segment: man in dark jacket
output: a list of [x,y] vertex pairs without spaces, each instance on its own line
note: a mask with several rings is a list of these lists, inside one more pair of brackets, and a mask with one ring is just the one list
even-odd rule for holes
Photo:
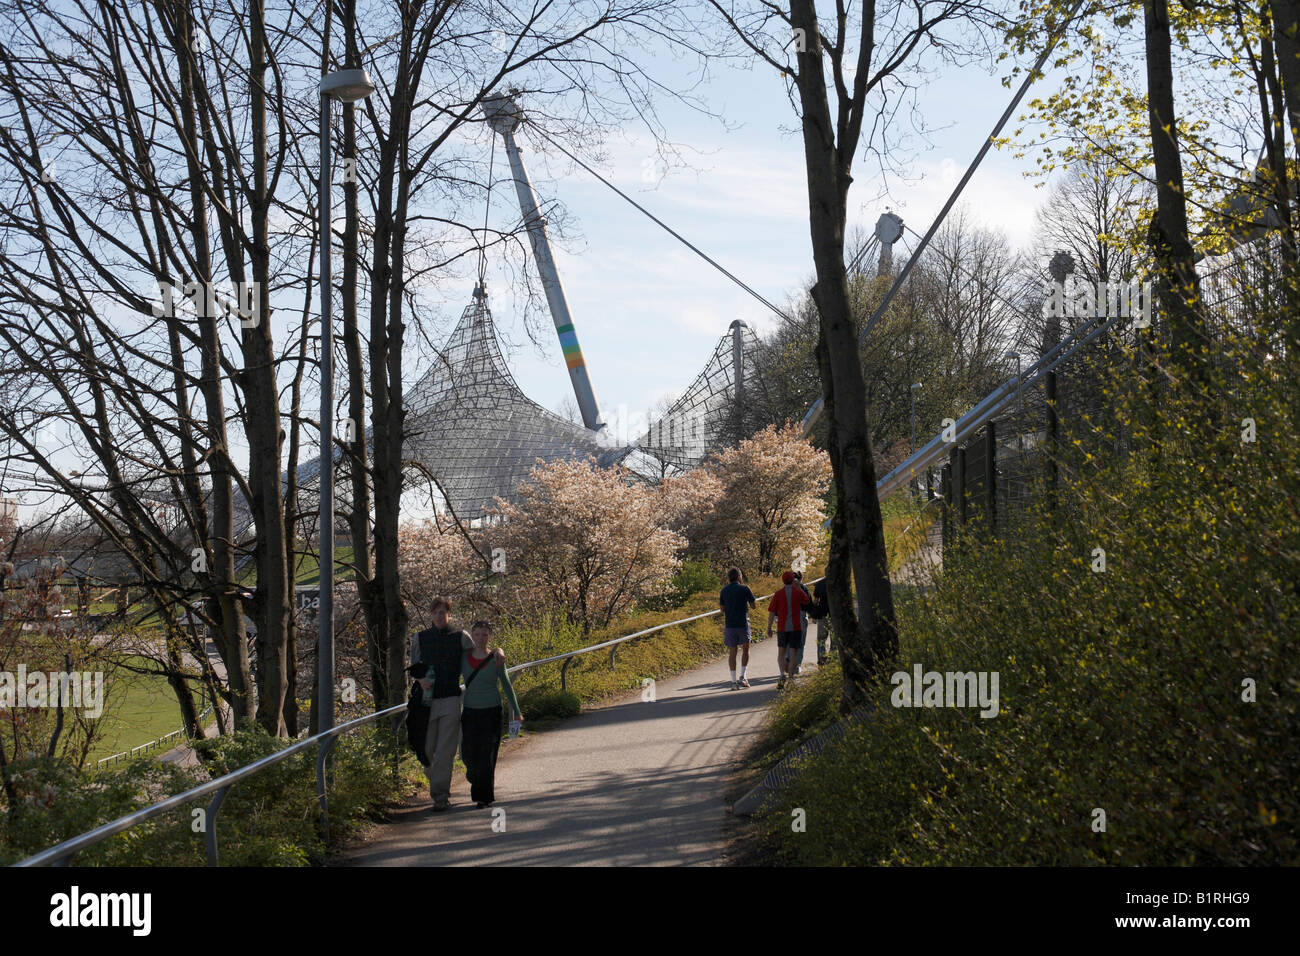
[[814,602],[809,611],[809,616],[817,621],[817,662],[819,667],[825,663],[830,654],[831,627],[827,594],[826,580],[823,578],[815,583],[813,591]]

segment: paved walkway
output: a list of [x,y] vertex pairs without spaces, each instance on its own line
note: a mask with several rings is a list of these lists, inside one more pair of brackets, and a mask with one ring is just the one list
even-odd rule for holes
[[[752,688],[730,691],[726,657],[656,685],[656,701],[644,703],[639,692],[565,722],[550,731],[503,742],[496,780],[497,802],[491,809],[474,809],[462,772],[454,775],[451,810],[434,815],[426,793],[409,801],[339,862],[357,866],[474,865],[720,865],[727,812],[722,798],[740,752],[761,728],[766,706],[776,696],[777,652],[775,639],[762,641],[753,650],[749,672]],[[815,624],[810,624],[804,675],[815,669]]]
[[923,588],[932,585],[935,572],[942,569],[943,562],[942,523],[936,520],[928,529],[926,539],[907,563],[892,576],[893,582],[897,584]]

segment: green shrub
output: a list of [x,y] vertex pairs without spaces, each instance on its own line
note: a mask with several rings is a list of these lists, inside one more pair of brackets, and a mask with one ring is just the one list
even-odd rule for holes
[[837,658],[832,657],[821,667],[814,671],[806,678],[799,678],[793,686],[775,700],[768,714],[768,722],[764,736],[765,748],[786,749],[801,742],[838,718],[838,708],[842,693],[842,672]]
[[720,589],[722,583],[708,560],[702,558],[685,560],[674,574],[669,586],[663,595],[645,602],[645,610],[656,611],[666,611],[677,607],[699,592],[709,592]]
[[[322,859],[325,849],[318,826],[319,810],[315,787],[315,748],[278,762],[230,788],[215,821],[205,816],[210,797],[203,797],[88,848],[75,858],[76,865],[201,865],[206,862],[205,827],[216,825],[221,865],[264,866],[302,865]],[[11,862],[275,753],[290,744],[258,728],[198,743],[208,760],[203,768],[183,769],[144,758],[116,770],[88,774],[65,762],[40,760],[13,767],[21,798],[0,815],[0,862]],[[329,801],[332,840],[346,836],[384,804],[399,797],[415,774],[413,756],[400,754],[394,771],[394,752],[380,732],[363,729],[340,738],[335,747]]]
[[[198,784],[194,772],[143,757],[110,771],[94,773],[60,760],[30,759],[12,764],[8,767],[18,800],[0,809],[0,864],[13,863]],[[193,837],[189,821],[189,805],[87,848],[72,859],[75,865],[185,865],[202,863],[202,836]]]
[[[891,707],[892,685],[873,687],[871,717],[806,765],[800,778],[759,817],[758,829],[768,861],[801,865],[938,864],[963,865],[1278,865],[1298,862],[1300,813],[1300,664],[1300,457],[1295,367],[1223,348],[1234,364],[1232,376],[1211,370],[1200,388],[1167,393],[1157,412],[1115,388],[1110,398],[1133,451],[1104,456],[1079,451],[1052,510],[1044,501],[994,542],[973,526],[949,552],[932,591],[898,591],[899,671],[996,671],[1000,674],[999,713],[987,719],[976,709]],[[795,697],[778,708],[776,731],[793,740],[813,702]],[[1072,439],[1093,450],[1119,432],[1114,422],[1076,422]],[[790,807],[806,810],[807,832],[791,833]],[[1258,423],[1255,443],[1240,438],[1245,416]],[[1105,551],[1106,571],[1094,571],[1098,547]],[[1105,831],[1094,830],[1098,809],[1105,812]]]
[[535,686],[519,698],[520,705],[528,721],[536,721],[552,719],[563,719],[579,715],[582,707],[581,700],[574,694],[555,688],[548,688],[544,686]]

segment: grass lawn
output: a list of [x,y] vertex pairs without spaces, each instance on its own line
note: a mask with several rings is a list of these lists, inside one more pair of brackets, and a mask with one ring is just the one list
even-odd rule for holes
[[[304,553],[297,556],[297,567],[295,573],[295,585],[301,587],[319,585],[319,569],[318,558],[316,554]],[[350,564],[353,558],[353,550],[351,545],[340,545],[335,548],[335,582],[352,580],[353,574]],[[256,578],[250,578],[249,584]]]
[[[176,698],[165,678],[136,674],[121,668],[105,676],[105,711],[103,721],[104,734],[92,750],[91,761],[125,751],[181,728],[182,720]],[[126,658],[131,665],[144,663],[146,658]]]

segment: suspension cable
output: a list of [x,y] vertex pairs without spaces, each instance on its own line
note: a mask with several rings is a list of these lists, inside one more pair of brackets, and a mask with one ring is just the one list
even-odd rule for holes
[[947,200],[941,210],[900,272],[887,294],[867,322],[859,335],[859,345],[863,342],[882,315],[958,199],[969,181],[1036,77],[1076,16],[1085,0],[1076,0],[1060,27],[1053,35],[1032,70],[1028,72],[1024,80]]
[[732,273],[621,190],[589,165],[580,159],[540,129],[536,124],[532,124],[532,129],[541,137],[595,177],[612,190],[744,290],[787,322],[793,322],[794,319]]
[[486,291],[484,285],[486,266],[486,245],[493,178],[496,134],[494,132],[491,138],[492,142],[491,146],[485,205],[484,224],[481,238],[479,242],[479,259],[478,282],[481,291]]

